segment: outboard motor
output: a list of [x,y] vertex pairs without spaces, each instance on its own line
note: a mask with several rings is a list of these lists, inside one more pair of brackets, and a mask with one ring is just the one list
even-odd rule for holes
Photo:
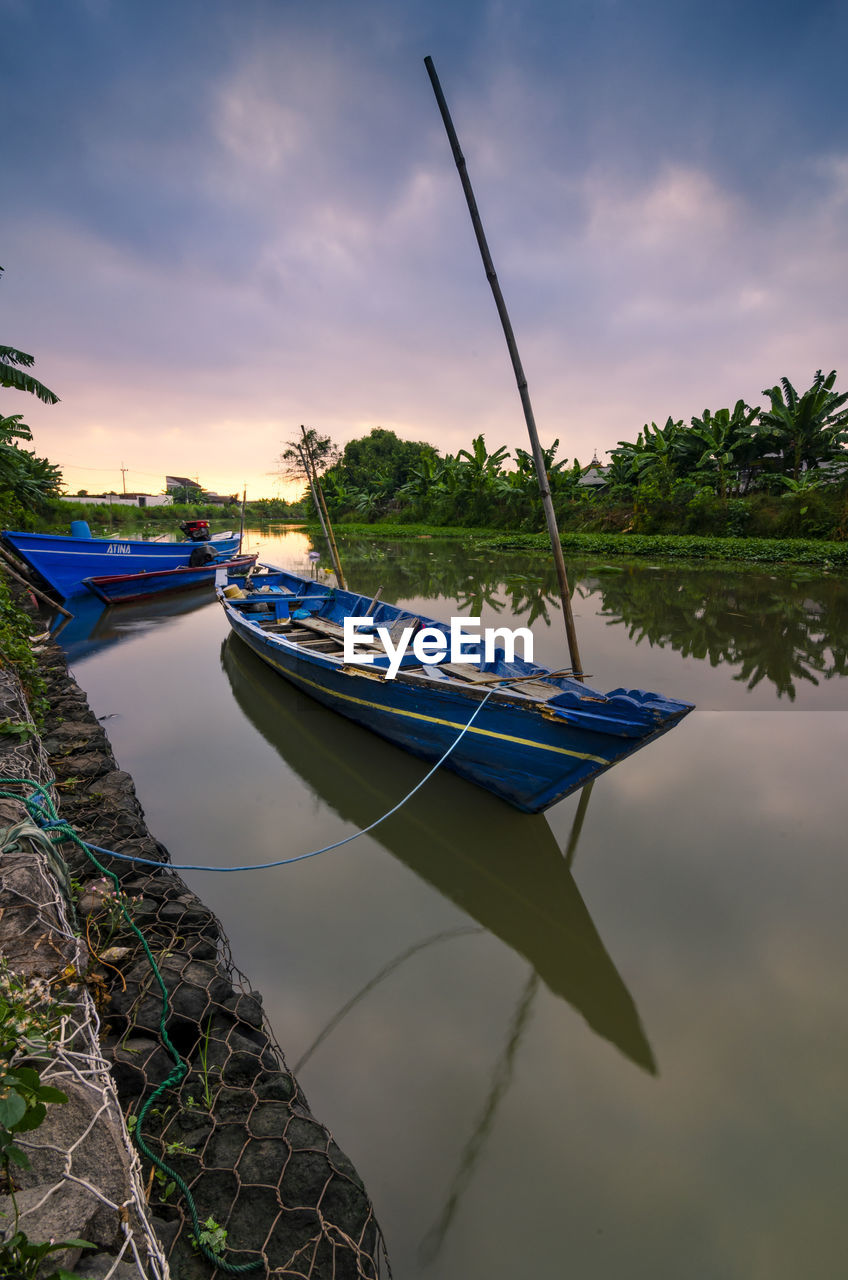
[[193,548],[189,557],[189,567],[200,567],[209,564],[217,559],[217,553],[211,543],[203,543]]
[[189,540],[197,542],[205,542],[209,537],[210,529],[208,520],[186,520],[179,525],[180,530],[184,533]]

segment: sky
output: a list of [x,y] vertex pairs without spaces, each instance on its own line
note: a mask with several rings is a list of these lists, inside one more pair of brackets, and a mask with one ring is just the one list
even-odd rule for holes
[[0,0],[3,44],[0,92],[5,137],[0,225],[0,342],[34,354],[33,373],[62,398],[51,408],[15,391],[0,392],[0,413],[24,413],[38,454],[62,466],[67,490],[162,492],[166,474],[191,476],[212,491],[291,496],[276,474],[278,455],[303,423],[343,444],[379,426],[454,453],[482,432],[490,449],[528,445],[516,381],[423,58],[432,56],[454,120],[515,334],[543,447],[560,440],[559,456],[587,463],[650,423],[763,399],[763,390],[787,376],[801,391],[819,369],[838,369],[837,389],[847,388],[848,121],[843,84],[848,5],[781,0],[426,0]]

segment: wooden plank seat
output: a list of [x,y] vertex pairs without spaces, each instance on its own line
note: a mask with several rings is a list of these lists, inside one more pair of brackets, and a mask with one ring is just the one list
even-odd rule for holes
[[476,683],[489,683],[492,679],[491,673],[482,672],[475,664],[452,664],[443,662],[439,664],[439,670],[453,677]]
[[513,684],[506,678],[502,684],[489,672],[485,672],[473,664],[457,664],[441,663],[440,670],[456,678],[477,684],[489,685],[501,690],[512,692],[519,692],[538,701],[548,701],[563,692],[559,686],[537,680],[517,679]]
[[[295,625],[310,632],[336,640],[340,645],[343,640],[343,626],[330,620],[314,616],[313,617],[295,620]],[[413,636],[422,624],[420,618],[414,615],[403,614],[387,628],[389,636],[393,645],[397,645],[401,638],[405,629],[412,628]],[[372,633],[375,647],[381,647],[379,634]]]
[[[315,616],[309,618],[279,622],[259,622],[263,630],[282,633],[293,642],[309,649],[330,653],[341,651],[343,644],[343,625]],[[507,680],[499,684],[490,672],[485,672],[473,664],[440,663],[438,668],[446,674],[472,684],[493,686],[500,690],[519,693],[536,701],[548,701],[562,692],[559,686],[539,680],[518,679],[514,684]],[[393,643],[397,644],[405,627],[412,626],[415,631],[421,624],[420,618],[406,614],[397,619],[388,630]],[[380,650],[379,637],[375,635],[375,647]],[[419,669],[406,667],[406,671]]]
[[327,619],[316,617],[295,620],[294,624],[297,628],[342,641],[343,637],[343,627],[339,624]]
[[[282,634],[294,643],[306,648],[330,653],[342,651],[344,630],[342,625],[331,620],[316,616],[306,618],[283,620],[260,620],[259,624],[264,631]],[[403,614],[387,628],[393,644],[397,645],[405,628],[412,628],[414,634],[422,624],[421,619],[415,615]],[[374,638],[374,647],[377,652],[382,648],[379,635],[373,632]]]

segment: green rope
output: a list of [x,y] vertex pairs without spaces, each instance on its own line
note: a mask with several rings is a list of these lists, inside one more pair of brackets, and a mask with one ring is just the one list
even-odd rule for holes
[[[69,824],[59,819],[56,808],[45,787],[32,779],[0,777],[0,785],[17,784],[33,787],[33,794],[26,798],[14,792],[0,790],[0,797],[21,801],[32,819],[48,827],[47,833],[52,843],[57,845],[67,838],[81,848],[96,868],[113,882],[117,901],[128,927],[139,939],[161,992],[162,1002],[159,1030],[160,1040],[175,1063],[174,1069],[149,1097],[139,1112],[133,1136],[140,1151],[164,1174],[173,1181],[183,1194],[192,1222],[196,1247],[214,1265],[231,1274],[241,1274],[252,1271],[264,1265],[262,1259],[240,1264],[229,1263],[201,1241],[202,1228],[192,1192],[182,1177],[149,1148],[142,1135],[142,1125],[153,1104],[168,1089],[180,1085],[190,1068],[170,1040],[165,1025],[169,1010],[168,992],[160,971],[147,942],[126,908],[117,875],[103,866]],[[49,824],[44,822],[46,812]]]

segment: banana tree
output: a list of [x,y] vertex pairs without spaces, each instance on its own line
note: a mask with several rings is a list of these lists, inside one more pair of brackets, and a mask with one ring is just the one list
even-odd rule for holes
[[808,512],[810,496],[826,484],[826,479],[818,474],[815,469],[809,469],[802,472],[798,478],[782,475],[777,477],[777,481],[784,488],[780,498],[787,499],[791,506],[794,518],[794,533],[801,533],[801,518]]
[[781,380],[781,384],[763,392],[770,399],[770,409],[760,414],[760,426],[768,445],[781,455],[783,473],[798,482],[804,467],[812,468],[835,457],[848,438],[848,393],[838,394],[833,389],[837,377],[834,369],[827,377],[818,369],[810,389],[800,395],[786,377]]
[[682,421],[676,421],[669,417],[662,428],[653,423],[643,426],[644,438],[641,432],[633,455],[634,466],[639,480],[650,477],[654,479],[660,492],[667,495],[678,472],[678,461],[682,451],[685,430]]
[[759,414],[759,407],[751,408],[741,399],[736,402],[732,412],[727,407],[713,414],[706,408],[700,418],[692,417],[689,438],[693,446],[694,470],[706,470],[716,474],[719,495],[723,503],[727,502],[728,490],[728,479],[745,455],[749,455],[752,448],[752,428]]
[[354,497],[354,493],[346,484],[343,477],[338,473],[337,469],[333,468],[325,472],[321,482],[324,494],[325,501],[332,515],[339,515],[348,509]]
[[25,511],[43,507],[48,499],[58,494],[62,477],[61,469],[43,458],[39,458],[33,453],[18,447],[17,440],[29,441],[32,437],[30,429],[22,420],[22,415],[11,415],[6,417],[0,417],[0,495],[11,497]]
[[486,447],[484,437],[481,433],[472,440],[471,450],[460,449],[456,456],[458,466],[460,486],[468,503],[472,519],[485,519],[489,514],[489,509],[493,499],[504,498],[509,490],[509,483],[502,471],[501,463],[510,455],[503,445],[490,455]]
[[[58,402],[59,397],[43,384],[25,371],[34,365],[34,356],[10,346],[0,345],[0,386],[24,391],[34,395],[44,403],[53,404]],[[5,270],[0,266],[0,274]]]

